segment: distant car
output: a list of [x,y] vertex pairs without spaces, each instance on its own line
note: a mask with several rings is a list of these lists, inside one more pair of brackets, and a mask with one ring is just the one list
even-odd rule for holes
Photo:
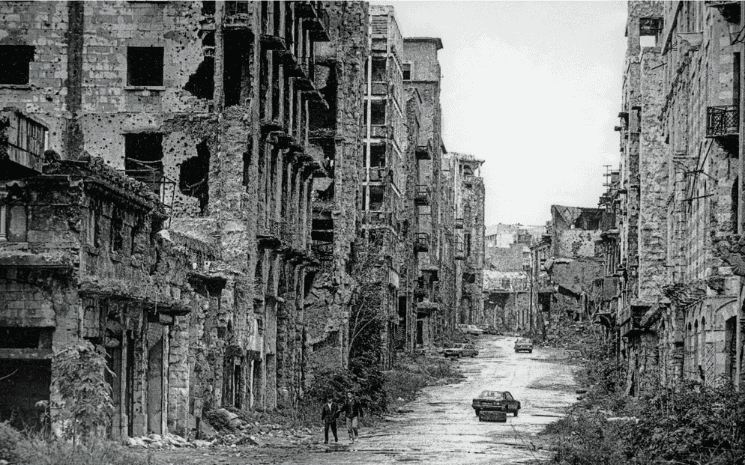
[[443,355],[446,357],[476,357],[479,353],[477,349],[471,344],[462,343],[458,343],[453,345],[453,347],[443,349]]
[[480,335],[484,333],[485,332],[474,325],[468,324],[459,324],[457,326],[460,331],[466,334],[476,335]]
[[514,416],[518,416],[518,412],[521,407],[521,403],[513,398],[510,392],[506,391],[501,391],[483,390],[479,396],[472,401],[472,406],[477,416],[483,411],[501,411],[507,413],[513,413]]
[[527,351],[528,353],[532,353],[533,347],[533,343],[531,339],[525,338],[518,338],[514,345],[514,349],[516,353],[522,351]]

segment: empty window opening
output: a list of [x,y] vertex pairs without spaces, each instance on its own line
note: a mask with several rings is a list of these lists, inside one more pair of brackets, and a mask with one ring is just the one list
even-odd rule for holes
[[179,187],[180,191],[184,194],[198,199],[201,213],[205,213],[209,198],[209,187],[208,183],[209,173],[210,152],[206,141],[202,141],[196,147],[197,155],[186,160],[182,163],[180,168]]
[[373,82],[380,81],[386,81],[386,58],[372,58],[372,71],[371,79]]
[[284,2],[270,2],[273,8],[272,14],[273,20],[273,31],[276,36],[280,35],[281,27],[280,29],[281,21],[281,6]]
[[407,80],[405,81],[411,80],[411,64],[406,63],[402,65],[403,80]]
[[130,253],[133,254],[137,251],[137,242],[138,238],[142,231],[142,218],[137,217],[139,218],[135,218],[135,223],[131,229],[130,234]]
[[368,210],[373,211],[381,211],[383,207],[384,189],[382,186],[369,186],[369,206]]
[[124,239],[123,228],[124,224],[123,217],[123,213],[120,208],[114,207],[112,213],[110,235],[110,245],[112,251],[120,251],[123,249]]
[[279,60],[274,59],[272,63],[272,120],[280,120],[280,107],[281,103],[280,94],[280,90],[283,84],[280,78],[280,65]]
[[163,47],[128,47],[127,55],[128,85],[133,86],[163,86],[164,51]]
[[11,85],[25,85],[29,83],[29,74],[30,62],[34,60],[34,47],[21,45],[2,45],[0,48],[0,62],[3,66],[0,66],[0,84]]
[[370,100],[371,110],[371,125],[384,125],[386,122],[386,100]]
[[731,191],[731,231],[737,235],[739,223],[738,225],[739,193],[739,178],[735,178]]
[[202,8],[201,13],[206,16],[215,14],[215,8],[216,2],[214,0],[210,1],[202,1]]
[[164,171],[163,168],[162,134],[156,133],[138,133],[134,134],[125,134],[125,171],[127,175],[136,179],[148,185],[155,194],[160,194]]
[[247,151],[243,153],[243,167],[242,184],[245,188],[249,186],[250,173],[251,161],[251,151]]
[[382,167],[386,166],[386,144],[374,144],[370,146],[370,167]]
[[740,101],[741,72],[740,69],[741,54],[739,52],[733,54],[733,105],[739,105]]
[[27,238],[27,210],[25,205],[2,205],[0,208],[0,241],[17,242],[26,242]]
[[225,105],[229,106],[239,105],[243,103],[249,98],[251,90],[250,73],[250,57],[253,52],[252,41],[248,32],[244,31],[227,31],[224,37],[224,71],[223,76],[225,97],[224,95]]
[[235,0],[231,1],[225,1],[225,14],[228,16],[243,14],[248,14],[249,10],[249,3],[245,0]]

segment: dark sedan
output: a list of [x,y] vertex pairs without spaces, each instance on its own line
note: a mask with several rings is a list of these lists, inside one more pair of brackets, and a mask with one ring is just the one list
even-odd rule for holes
[[520,410],[521,406],[520,402],[514,399],[510,392],[504,391],[496,391],[486,390],[481,392],[478,398],[473,399],[472,406],[476,415],[479,415],[481,411],[502,411],[508,413],[512,412],[514,416],[518,416],[518,411]]

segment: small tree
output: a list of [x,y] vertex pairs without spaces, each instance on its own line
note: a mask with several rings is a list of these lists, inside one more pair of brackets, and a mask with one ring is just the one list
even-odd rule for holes
[[55,372],[53,382],[63,401],[63,407],[59,418],[63,424],[63,436],[74,441],[87,440],[93,434],[109,427],[114,410],[112,398],[112,388],[105,378],[106,373],[113,374],[107,366],[105,350],[100,346],[94,347],[90,342],[86,341],[77,345],[55,353],[53,357]]
[[382,237],[376,236],[368,238],[358,238],[351,259],[352,268],[351,275],[357,283],[350,300],[349,339],[347,359],[358,354],[373,354],[380,356],[380,337],[381,325],[387,321],[388,316],[383,305],[383,293],[385,289],[385,261],[382,254]]

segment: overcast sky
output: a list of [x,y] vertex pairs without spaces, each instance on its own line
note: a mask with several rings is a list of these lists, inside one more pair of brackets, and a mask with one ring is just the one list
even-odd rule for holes
[[482,171],[486,186],[486,224],[507,223],[542,224],[549,219],[551,204],[595,207],[603,188],[605,164],[618,165],[619,135],[613,131],[621,105],[621,79],[626,42],[624,37],[627,2],[605,1],[582,2],[574,1],[529,2],[497,1],[408,1],[374,2],[393,4],[404,37],[420,36],[441,37],[445,48],[439,54],[442,70],[443,137],[447,151],[466,152],[485,160]]

